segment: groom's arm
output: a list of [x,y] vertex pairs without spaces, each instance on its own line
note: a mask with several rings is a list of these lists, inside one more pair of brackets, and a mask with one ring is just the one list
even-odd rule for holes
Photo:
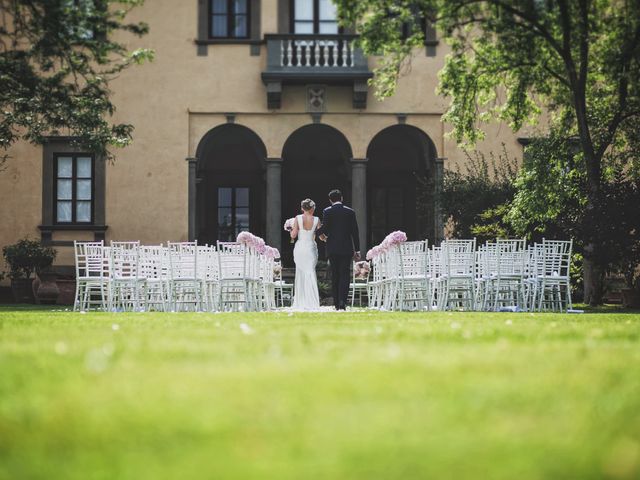
[[359,230],[356,217],[355,212],[352,211],[352,225],[351,234],[353,242],[354,248],[356,254],[359,253],[360,249],[359,236]]
[[328,209],[323,210],[323,215],[321,225],[318,229],[316,233],[321,239],[321,240],[326,241],[326,237],[330,234],[331,223],[330,216]]

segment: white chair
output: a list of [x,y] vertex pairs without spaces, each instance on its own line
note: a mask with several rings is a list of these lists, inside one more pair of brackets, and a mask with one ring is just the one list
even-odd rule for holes
[[235,311],[241,310],[248,311],[252,310],[254,306],[251,296],[252,280],[248,274],[250,261],[249,258],[249,249],[245,244],[234,242],[217,242],[217,255],[219,266],[219,287],[218,292],[219,298],[218,303],[221,310],[226,311],[230,310]]
[[566,241],[556,241],[543,239],[542,246],[542,272],[538,279],[537,291],[538,310],[565,311],[572,308],[572,304],[570,282],[570,273],[572,249],[572,240]]
[[168,256],[168,249],[161,245],[156,246],[141,246],[139,249],[139,269],[141,278],[143,278],[145,282],[143,305],[144,310],[149,311],[153,310],[162,311],[168,311],[169,302],[169,272],[170,268]]
[[260,261],[260,271],[261,289],[262,297],[261,302],[264,310],[274,310],[276,307],[276,287],[274,273],[274,268],[275,260],[272,258],[261,254]]
[[140,275],[139,266],[139,242],[111,242],[109,260],[110,258],[109,277],[110,298],[109,307],[109,311],[140,311],[142,308],[143,300],[146,296],[144,291],[145,281]]
[[198,246],[198,277],[202,283],[203,291],[203,309],[210,312],[219,310],[218,302],[219,298],[218,290],[219,286],[219,268],[216,248],[208,245],[206,246]]
[[442,248],[439,246],[434,246],[427,251],[430,280],[430,294],[432,305],[438,305],[438,299],[442,291],[442,265],[443,259]]
[[475,238],[471,240],[447,240],[442,243],[443,259],[443,272],[440,278],[440,289],[438,301],[438,310],[446,310],[453,308],[460,308],[473,311],[475,298],[475,252],[476,242]]
[[294,283],[289,283],[284,281],[282,275],[282,265],[280,261],[274,261],[274,283],[277,299],[275,303],[281,307],[285,307],[285,300],[286,298],[291,306],[294,294]]
[[352,280],[349,289],[349,295],[351,306],[354,307],[356,297],[358,297],[358,303],[361,308],[363,305],[363,298],[366,298],[368,303],[369,280],[370,270],[362,273],[358,276],[356,276],[356,265],[360,262],[352,262]]
[[382,282],[383,278],[382,273],[382,267],[380,263],[380,256],[376,256],[371,259],[371,270],[370,279],[367,284],[368,288],[368,292],[369,306],[373,308],[381,308],[382,304]]
[[202,310],[203,286],[201,279],[198,278],[198,249],[197,242],[168,242],[167,246],[170,266],[169,273],[169,298],[172,311],[198,311]]
[[76,279],[76,290],[73,311],[84,311],[89,310],[93,307],[98,307],[105,311],[109,302],[109,282],[108,257],[105,257],[105,249],[103,241],[97,242],[84,242],[74,241],[74,248]]
[[401,310],[431,310],[432,305],[430,280],[431,276],[429,271],[428,258],[428,240],[401,243],[393,248],[398,264],[396,281],[397,285],[396,289],[398,293],[397,307]]
[[525,245],[525,239],[498,239],[495,244],[495,256],[496,260],[495,269],[491,274],[489,282],[489,291],[492,309],[497,312],[501,307],[516,307],[524,310],[525,304],[524,280],[525,276],[525,258],[526,254]]

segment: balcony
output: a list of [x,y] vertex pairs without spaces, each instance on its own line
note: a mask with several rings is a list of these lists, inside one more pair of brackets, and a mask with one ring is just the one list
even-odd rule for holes
[[322,35],[274,34],[265,36],[267,47],[267,68],[262,74],[262,79],[267,88],[267,101],[269,109],[278,109],[281,105],[282,85],[320,83],[330,85],[344,85],[353,87],[353,108],[360,109],[366,108],[367,94],[367,80],[372,77],[367,60],[361,50],[355,47],[354,42],[357,36],[353,35]]

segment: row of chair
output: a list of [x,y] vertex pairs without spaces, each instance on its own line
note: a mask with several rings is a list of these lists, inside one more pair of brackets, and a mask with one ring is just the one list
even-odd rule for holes
[[279,275],[281,267],[276,259],[260,253],[248,245],[232,242],[218,242],[216,246],[200,245],[195,242],[169,242],[165,245],[146,246],[136,242],[112,242],[106,247],[103,242],[76,242],[74,244],[77,285],[74,310],[98,309],[112,311],[228,311],[236,310],[251,311],[276,309],[276,292],[282,297],[283,284]]
[[386,249],[372,259],[372,278],[366,283],[371,307],[389,310],[457,310],[496,311],[506,309],[520,311],[564,311],[572,308],[570,277],[572,241],[547,240],[527,246],[524,239],[508,240],[499,239],[476,247],[476,239],[462,240],[444,240],[440,246],[429,248],[427,240],[401,243]]

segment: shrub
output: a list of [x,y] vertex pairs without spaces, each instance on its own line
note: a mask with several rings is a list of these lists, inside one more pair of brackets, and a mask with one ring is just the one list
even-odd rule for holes
[[34,272],[39,273],[46,268],[51,266],[56,256],[56,251],[52,248],[48,247],[44,247],[37,241],[25,238],[12,245],[3,247],[3,255],[10,269],[9,276],[12,279],[30,278]]

